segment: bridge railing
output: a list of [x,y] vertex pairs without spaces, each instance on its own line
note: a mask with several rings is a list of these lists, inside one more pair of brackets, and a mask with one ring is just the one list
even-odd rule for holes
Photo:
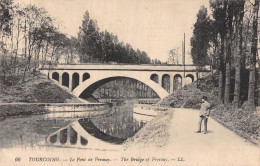
[[[68,70],[66,69],[73,70],[89,70],[87,69],[96,70],[104,69],[107,70],[132,70],[139,71],[137,70],[144,71],[142,70],[149,71],[173,71],[180,70],[193,71],[193,72],[197,70],[196,66],[192,65],[169,65],[147,64],[101,64],[95,63],[91,64],[88,63],[84,64],[79,64],[65,65],[59,64],[50,68],[47,66],[42,66],[38,69],[43,70],[57,70],[55,69],[62,70]],[[207,72],[211,71],[211,70],[210,66],[205,66],[205,67],[198,70],[201,72],[205,71]]]

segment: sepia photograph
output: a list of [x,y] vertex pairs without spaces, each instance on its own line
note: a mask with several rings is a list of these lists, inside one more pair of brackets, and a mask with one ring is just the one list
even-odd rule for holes
[[260,54],[260,23],[259,0],[0,0],[0,166],[151,166],[260,166],[260,161]]

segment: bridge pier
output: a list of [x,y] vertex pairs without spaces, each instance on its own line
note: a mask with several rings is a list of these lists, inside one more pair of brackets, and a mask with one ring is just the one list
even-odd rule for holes
[[72,91],[72,80],[73,76],[72,78],[73,74],[71,73],[69,73],[69,90]]
[[83,73],[79,73],[79,86],[83,81]]
[[81,137],[79,133],[77,135],[77,140],[76,145],[80,146],[81,144]]
[[59,84],[62,85],[62,76],[63,72],[58,72],[59,74]]
[[71,126],[67,127],[67,140],[66,144],[69,145],[71,144],[71,140],[70,142],[71,136],[70,138],[71,132],[70,134],[71,130],[71,127],[69,127]]
[[57,142],[61,143],[60,142],[60,132],[57,132]]
[[173,92],[173,86],[174,88],[173,83],[173,78],[174,80],[173,75],[170,75],[170,94],[174,93]]
[[158,73],[158,83],[160,86],[161,88],[162,86],[162,75],[159,75]]
[[186,81],[187,77],[184,76],[186,75],[182,75],[182,86],[180,87],[184,87],[186,85]]

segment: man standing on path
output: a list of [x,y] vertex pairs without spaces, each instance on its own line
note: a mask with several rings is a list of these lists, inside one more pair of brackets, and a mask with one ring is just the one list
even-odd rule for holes
[[207,122],[210,112],[210,104],[207,100],[207,97],[205,96],[202,97],[202,102],[200,112],[199,116],[200,115],[199,125],[197,133],[201,133],[201,124],[204,119],[204,134],[208,133],[207,132]]

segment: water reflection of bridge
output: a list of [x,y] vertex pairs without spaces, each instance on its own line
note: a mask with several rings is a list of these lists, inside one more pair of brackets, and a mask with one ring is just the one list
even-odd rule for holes
[[[132,65],[120,64],[116,65],[100,64],[83,64],[81,65],[59,65],[50,69],[48,68],[41,68],[40,70],[46,74],[49,74],[52,79],[57,81],[61,85],[68,88],[71,91],[78,97],[82,97],[87,94],[91,94],[98,88],[104,84],[110,81],[122,78],[129,78],[140,81],[145,84],[153,90],[161,99],[167,96],[175,90],[182,87],[188,83],[192,82],[197,79],[198,75],[196,73],[196,67],[192,65],[151,65]],[[209,68],[199,69],[199,77],[203,77],[206,73],[210,72]]]
[[121,144],[128,138],[132,137],[137,131],[143,127],[145,123],[136,121],[133,116],[133,112],[132,101],[130,104],[126,104],[123,106],[117,106],[112,108],[108,113],[90,117],[83,117],[79,120],[73,122],[49,135],[46,140],[48,146],[68,147],[73,148],[85,148],[89,149],[110,150],[117,150],[121,148]]
[[[84,118],[74,122],[60,129],[49,135],[46,139],[46,144],[50,146],[64,147],[77,148],[85,148],[89,149],[106,150],[120,150],[122,143],[128,138],[120,138],[112,136],[105,131],[96,127],[94,123],[88,118]],[[144,125],[143,121],[142,123],[141,121],[140,125]]]
[[86,119],[83,119],[85,120],[76,121],[63,128],[60,129],[48,136],[46,140],[47,145],[54,146],[63,147],[86,148],[90,149],[107,150],[119,150],[121,146],[117,146],[115,145],[120,145],[124,140],[113,137],[106,134],[97,129],[90,120]]

